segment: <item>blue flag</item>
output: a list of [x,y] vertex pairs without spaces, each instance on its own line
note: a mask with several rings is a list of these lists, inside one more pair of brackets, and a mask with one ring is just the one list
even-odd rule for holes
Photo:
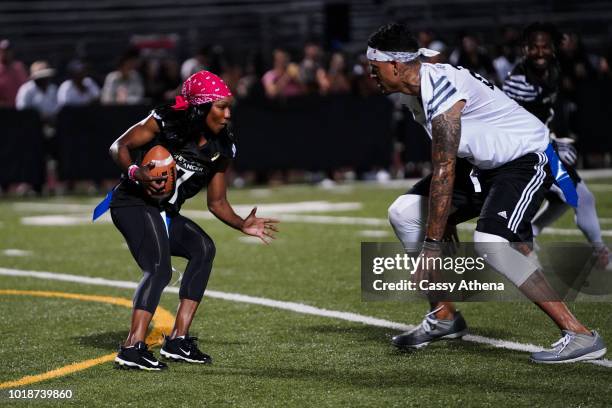
[[115,187],[109,191],[106,196],[95,208],[93,212],[92,221],[92,222],[99,218],[101,216],[107,211],[108,211]]
[[566,203],[575,208],[577,207],[578,201],[578,197],[575,186],[563,164],[556,153],[552,144],[549,144],[545,152],[547,156],[550,168],[555,179],[555,183],[561,190],[565,198]]

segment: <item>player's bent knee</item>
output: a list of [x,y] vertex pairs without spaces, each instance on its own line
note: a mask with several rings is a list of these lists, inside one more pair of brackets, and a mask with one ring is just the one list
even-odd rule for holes
[[484,258],[487,263],[518,287],[522,285],[538,268],[531,260],[513,248],[511,246],[508,240],[500,236],[479,231],[475,231],[474,236],[475,250],[478,255]]
[[153,274],[152,279],[154,279],[157,287],[161,287],[161,291],[170,283],[172,276],[172,269],[167,267],[161,267],[156,270],[155,274]]
[[202,249],[206,259],[213,260],[216,254],[216,247],[213,240],[208,236],[204,236],[202,240]]
[[391,205],[388,210],[388,218],[393,227],[397,228],[408,229],[414,228],[419,229],[424,223],[423,204],[428,199],[418,195],[406,194],[398,197]]

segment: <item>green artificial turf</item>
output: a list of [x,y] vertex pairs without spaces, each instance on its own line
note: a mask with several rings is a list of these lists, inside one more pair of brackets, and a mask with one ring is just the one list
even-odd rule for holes
[[[605,407],[612,402],[612,369],[584,363],[560,366],[541,366],[528,363],[528,353],[495,348],[466,341],[441,342],[414,353],[397,352],[388,342],[396,330],[219,299],[205,298],[191,331],[200,338],[201,348],[215,358],[212,367],[171,363],[167,372],[155,373],[115,370],[110,362],[76,373],[23,387],[27,389],[72,389],[72,400],[8,400],[8,390],[0,390],[0,405],[30,406],[57,406],[64,403],[79,406],[416,406],[558,406]],[[389,226],[336,225],[295,222],[282,223],[278,240],[269,246],[250,243],[217,220],[196,219],[217,243],[217,255],[208,289],[307,304],[316,307],[356,313],[402,323],[417,324],[428,307],[424,303],[362,302],[360,290],[360,241],[396,241]],[[0,295],[0,383],[112,353],[127,333],[130,311],[124,307],[78,300]],[[48,214],[46,210],[22,210],[19,205],[27,199],[0,202],[0,267],[71,274],[137,282],[141,274],[112,223],[101,223],[73,226],[23,226],[21,217]],[[230,201],[236,204],[317,201],[362,203],[361,209],[323,214],[385,219],[387,206],[404,190],[359,184],[329,190],[302,185],[265,189],[230,190]],[[558,331],[536,307],[526,302],[508,303],[464,303],[460,306],[473,334],[544,346],[558,339]],[[133,290],[30,278],[0,276],[0,289],[42,290],[132,298]],[[612,303],[571,303],[576,315],[612,343]],[[612,193],[596,192],[600,218],[612,218]],[[36,199],[38,203],[96,205],[92,198]],[[542,235],[541,241],[584,241],[583,236]],[[174,313],[177,294],[165,293],[160,306]],[[558,228],[575,228],[570,212],[554,225]],[[364,230],[386,231],[387,237],[365,239],[360,233]],[[30,251],[30,256],[5,256],[1,251],[8,248]],[[188,210],[205,210],[202,195],[187,204]],[[177,269],[185,268],[183,259],[172,260]],[[461,231],[462,240],[470,239],[469,231]],[[604,230],[611,230],[610,224],[601,224]],[[605,185],[607,180],[598,180],[594,184]],[[74,214],[60,209],[56,214]]]

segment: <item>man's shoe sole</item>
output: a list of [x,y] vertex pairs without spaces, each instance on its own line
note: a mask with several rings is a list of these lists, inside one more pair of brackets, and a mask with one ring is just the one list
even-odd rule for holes
[[607,348],[602,348],[604,349],[599,350],[580,356],[571,359],[561,360],[536,360],[530,357],[530,361],[539,364],[558,364],[571,363],[575,362],[593,360],[601,358],[607,353]]
[[468,329],[464,329],[464,330],[454,333],[449,334],[432,340],[428,342],[425,342],[414,345],[403,345],[397,344],[392,341],[392,344],[396,347],[402,349],[420,349],[425,347],[431,343],[437,341],[447,339],[460,339],[468,333]]
[[116,356],[114,361],[117,366],[117,367],[121,368],[132,369],[137,369],[149,371],[162,371],[160,370],[167,368],[165,367],[148,367],[132,362],[124,360]]
[[163,357],[164,357],[171,360],[178,361],[185,361],[190,363],[205,364],[210,364],[213,362],[211,361],[207,361],[195,360],[191,359],[178,355],[170,353],[162,349],[161,348],[160,353]]

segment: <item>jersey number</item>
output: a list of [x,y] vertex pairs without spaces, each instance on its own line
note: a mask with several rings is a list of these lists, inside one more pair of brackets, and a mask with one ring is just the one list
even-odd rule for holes
[[167,201],[171,204],[174,204],[176,201],[178,197],[179,188],[181,184],[190,178],[195,172],[183,169],[178,166],[177,167],[177,177],[175,189],[173,196]]
[[[486,79],[477,73],[475,73],[470,70],[467,71],[476,79],[492,90],[494,90],[494,85],[492,84]],[[455,68],[459,70],[465,69],[464,68],[460,66],[456,66]]]

